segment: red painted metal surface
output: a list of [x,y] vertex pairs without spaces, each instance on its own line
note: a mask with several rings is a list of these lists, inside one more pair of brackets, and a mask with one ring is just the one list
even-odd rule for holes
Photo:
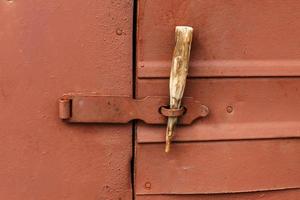
[[57,98],[66,92],[78,92],[91,91],[106,95],[132,95],[132,89],[132,4],[131,0],[114,1],[110,0],[92,1],[73,0],[68,1],[14,0],[8,1],[2,0],[0,4],[0,106],[0,200],[90,200],[117,199],[128,200],[132,198],[131,183],[130,162],[132,155],[132,125],[70,125],[63,123],[58,119]]
[[227,194],[219,194],[201,195],[197,194],[193,195],[147,195],[137,196],[136,199],[139,200],[217,200],[242,200],[240,199],[247,200],[259,199],[262,200],[279,200],[277,199],[283,200],[281,199],[288,200],[295,200],[300,194],[300,190],[280,190],[282,191],[278,191],[256,192],[247,193]]
[[[193,79],[187,81],[185,96],[192,96],[210,108],[210,114],[205,118],[197,120],[191,126],[177,127],[175,141],[198,141],[242,139],[275,138],[294,137],[300,137],[300,91],[300,79],[296,77],[293,78],[230,78],[222,79],[218,78],[208,79]],[[144,80],[139,80],[140,96],[157,95],[168,95],[168,80]],[[144,125],[138,127],[138,142],[144,143],[155,142],[164,142],[165,127]],[[159,87],[162,89],[153,92],[152,87]],[[230,113],[229,107],[233,110]]]
[[[230,193],[249,192],[291,189],[295,188],[300,189],[300,155],[300,139],[275,139],[273,140],[257,140],[205,142],[191,143],[178,143],[172,144],[172,150],[167,155],[164,151],[164,144],[156,144],[138,145],[136,161],[137,168],[136,181],[136,195],[155,194],[201,194]],[[148,189],[144,186],[146,182],[151,182],[151,189]],[[149,164],[149,158],[151,158],[151,162]]]
[[154,1],[140,0],[139,5],[137,51],[137,98],[153,95],[168,95],[168,79],[174,42],[174,29],[176,25],[186,25],[194,27],[190,72],[185,95],[197,99],[210,108],[210,116],[196,121],[192,126],[177,127],[171,154],[163,153],[165,126],[151,126],[140,123],[137,128],[136,169],[136,199],[241,199],[250,200],[259,198],[276,200],[287,199],[299,199],[300,176],[299,143],[300,133],[299,118],[300,82],[298,77],[300,73],[300,48],[299,44],[300,24],[300,2],[295,0],[261,1],[242,1],[238,0],[224,1],[191,0],[187,1],[176,0]]
[[[214,1],[202,0],[140,0],[138,22],[137,89],[136,93],[138,98],[157,95],[166,97],[168,84],[164,79],[168,77],[174,41],[174,28],[177,24],[194,26],[195,32],[191,58],[191,67],[186,96],[191,96],[211,108],[212,114],[206,119],[199,120],[190,127],[178,127],[171,153],[165,155],[163,147],[165,127],[151,126],[139,123],[137,128],[135,185],[137,200],[204,199],[241,199],[292,200],[300,198],[300,179],[299,142],[300,132],[299,123],[300,82],[300,66],[299,62],[300,4],[297,0]],[[0,111],[0,199],[18,200],[23,199],[68,199],[72,200],[105,199],[132,199],[130,165],[132,153],[132,125],[84,124],[66,124],[57,119],[57,97],[66,92],[95,92],[101,95],[132,95],[132,0],[78,1],[28,1],[11,0],[0,2]],[[65,112],[62,118],[67,118],[71,113]],[[66,110],[68,103],[60,108]]]
[[[195,61],[190,63],[189,75],[188,76],[192,78],[211,77],[270,77],[283,76],[287,77],[300,76],[300,60],[234,60],[208,60],[206,61]],[[140,62],[138,68],[138,78],[168,78],[170,74],[170,62],[164,61],[159,62],[151,61],[147,61],[143,62]]]
[[178,115],[180,118],[178,123],[185,124],[190,124],[198,118],[207,116],[209,112],[208,108],[200,103],[199,101],[194,101],[193,98],[184,98],[182,112],[176,113],[176,111],[167,108],[169,97],[148,96],[142,99],[133,99],[132,97],[124,96],[113,96],[90,94],[71,94],[69,95],[64,95],[59,101],[59,114],[60,118],[65,120],[68,122],[95,123],[128,123],[132,120],[137,119],[141,120],[148,124],[166,124],[168,114],[169,115],[174,116]]
[[174,29],[176,25],[188,25],[194,27],[194,34],[191,54],[190,77],[257,76],[293,76],[300,75],[300,47],[299,42],[300,26],[299,17],[300,3],[296,0],[279,0],[275,1],[265,0],[255,0],[251,1],[243,0],[229,0],[231,1],[217,0],[212,1],[206,0],[188,0],[184,1],[176,0],[154,1],[140,0],[139,5],[138,58],[137,75],[144,78],[159,77],[168,77],[171,64],[172,53],[174,45]]

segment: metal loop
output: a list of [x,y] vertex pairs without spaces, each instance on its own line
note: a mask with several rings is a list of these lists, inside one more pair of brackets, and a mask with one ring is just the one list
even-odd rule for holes
[[163,116],[168,117],[179,117],[183,115],[184,115],[185,111],[186,113],[186,109],[185,107],[181,107],[178,109],[174,108],[170,108],[167,106],[161,106],[159,110],[159,111]]

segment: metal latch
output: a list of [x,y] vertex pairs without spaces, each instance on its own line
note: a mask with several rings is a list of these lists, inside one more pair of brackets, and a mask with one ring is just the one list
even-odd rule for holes
[[59,99],[59,117],[67,122],[76,123],[127,123],[132,120],[137,119],[149,124],[167,124],[167,117],[179,117],[179,124],[190,124],[198,118],[207,116],[209,112],[208,108],[192,98],[188,97],[183,98],[182,105],[179,109],[169,109],[169,97],[149,96],[142,99],[133,99],[127,96],[108,96],[98,95],[93,93],[89,94],[75,94],[68,94]]
[[196,119],[200,117],[204,117],[208,115],[208,108],[192,98],[183,98],[187,77],[191,46],[192,40],[193,28],[188,26],[177,26],[175,30],[175,39],[176,43],[173,54],[169,86],[170,92],[170,97],[156,97],[150,96],[143,99],[136,100],[129,97],[119,96],[102,96],[93,94],[89,95],[72,94],[63,96],[59,102],[59,118],[72,122],[117,123],[126,123],[134,119],[139,119],[149,124],[163,124],[167,123],[166,138],[166,144],[165,151],[169,152],[172,139],[174,135],[174,129],[176,124],[190,124]]

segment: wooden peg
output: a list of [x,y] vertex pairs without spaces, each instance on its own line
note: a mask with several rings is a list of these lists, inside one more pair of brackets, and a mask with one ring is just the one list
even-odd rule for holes
[[[175,39],[176,43],[173,55],[172,62],[170,77],[169,87],[170,93],[170,108],[174,108],[179,109],[181,106],[181,101],[183,96],[187,78],[189,61],[190,55],[191,45],[193,32],[193,28],[188,26],[176,26],[175,33]],[[174,135],[174,129],[178,119],[177,117],[168,117],[168,120],[166,134],[166,141],[165,152],[169,152],[170,150],[171,141]]]

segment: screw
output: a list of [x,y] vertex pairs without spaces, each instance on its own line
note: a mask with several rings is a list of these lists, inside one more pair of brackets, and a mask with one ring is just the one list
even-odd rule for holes
[[226,110],[228,113],[232,113],[233,111],[233,107],[231,106],[227,106]]
[[148,190],[152,189],[151,188],[151,183],[150,182],[146,182],[145,184],[145,188]]

